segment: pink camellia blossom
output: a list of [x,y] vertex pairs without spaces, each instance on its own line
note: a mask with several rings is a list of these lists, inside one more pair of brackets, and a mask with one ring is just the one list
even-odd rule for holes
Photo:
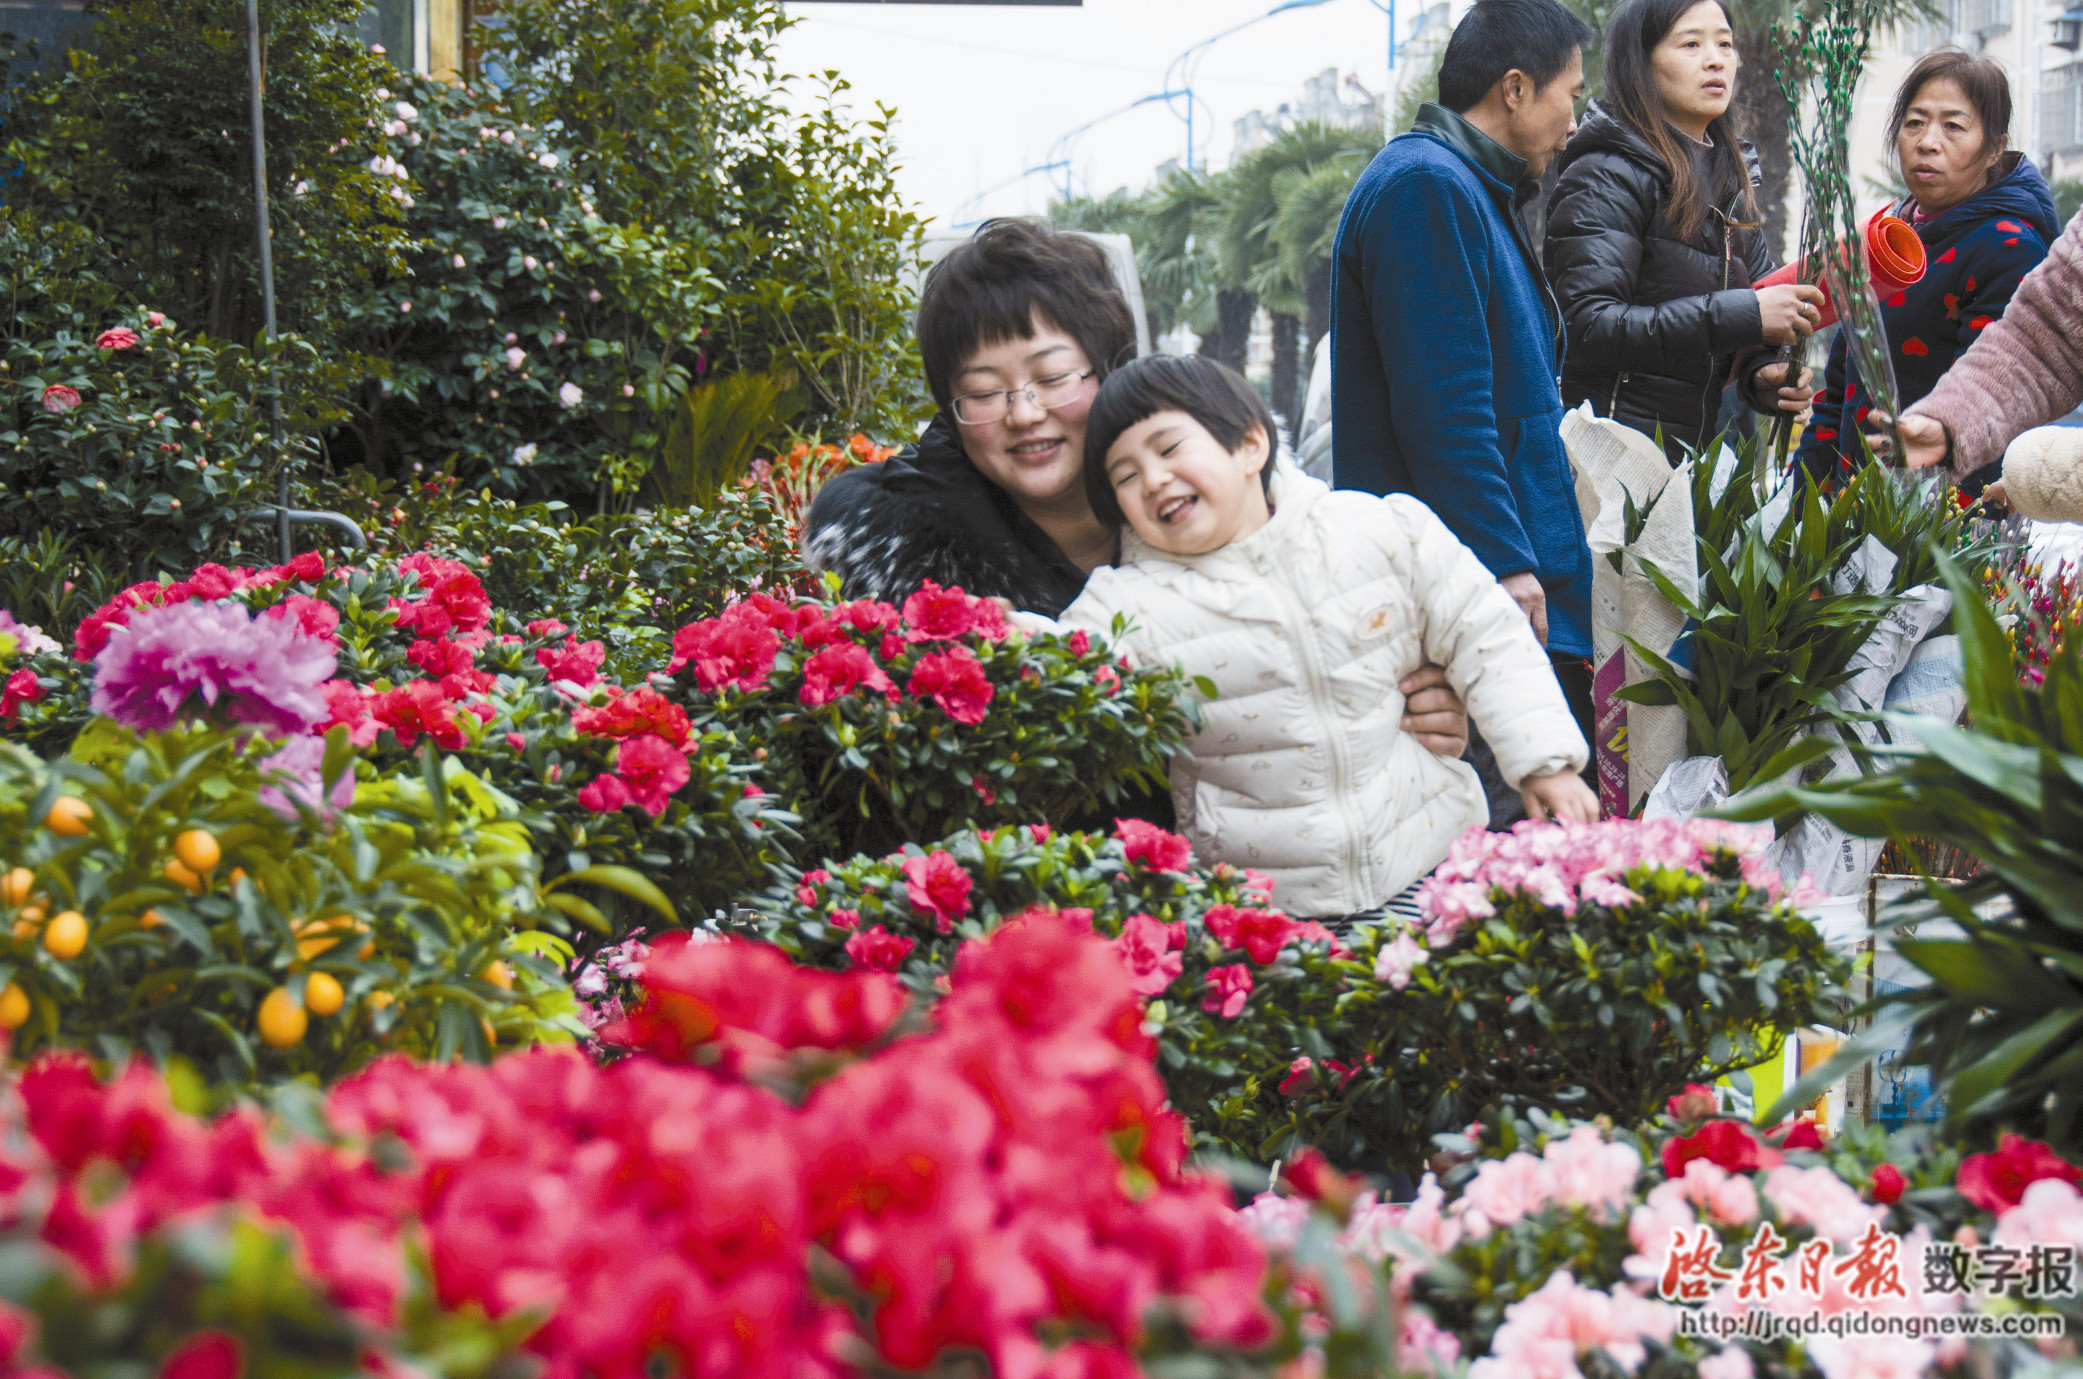
[[1381,946],[1377,953],[1374,974],[1376,980],[1386,982],[1392,989],[1400,991],[1407,987],[1416,966],[1428,961],[1428,954],[1407,929],[1399,930],[1395,938]]
[[1123,845],[1124,855],[1128,861],[1155,871],[1170,872],[1184,872],[1192,866],[1191,846],[1186,839],[1140,819],[1125,818],[1116,820],[1115,836]]
[[850,961],[857,967],[883,972],[896,972],[915,946],[914,940],[907,936],[890,934],[881,924],[870,929],[856,933],[845,942],[844,949]]
[[165,315],[158,311],[153,311],[147,314],[147,323],[149,327],[156,329],[162,327],[165,322]]
[[972,727],[982,722],[995,695],[995,689],[974,653],[964,645],[923,657],[914,668],[907,689],[914,699],[929,697],[950,719]]
[[1230,964],[1211,968],[1206,977],[1206,991],[1201,1004],[1202,1011],[1233,1020],[1243,1012],[1254,985],[1252,972],[1247,964]]
[[934,918],[939,934],[951,933],[954,922],[967,916],[973,880],[953,855],[937,850],[930,853],[906,857],[900,867],[906,879],[907,897],[914,910]]
[[78,390],[67,385],[55,384],[45,388],[41,396],[41,405],[46,412],[61,415],[69,412],[81,404],[82,396]]
[[106,329],[97,336],[95,342],[96,348],[103,350],[116,351],[132,348],[138,344],[140,338],[134,330],[128,327],[118,326]]
[[799,701],[807,707],[821,707],[865,687],[893,699],[899,697],[897,688],[866,648],[849,641],[823,647],[811,655],[803,665],[803,684],[799,692]]
[[293,619],[255,618],[239,605],[190,601],[135,611],[126,625],[113,628],[95,661],[96,673],[91,702],[95,712],[143,731],[160,732],[172,726],[194,699],[233,722],[254,724],[286,735],[308,732],[330,716],[323,686],[332,676],[338,663],[332,646],[307,634]]
[[1131,975],[1131,987],[1138,996],[1155,997],[1163,994],[1183,970],[1183,956],[1170,950],[1168,926],[1148,914],[1138,913],[1129,917],[1115,942],[1115,948]]
[[1674,1119],[1682,1121],[1700,1121],[1715,1114],[1718,1104],[1713,1088],[1704,1084],[1689,1083],[1683,1092],[1667,1099],[1666,1108],[1668,1114]]

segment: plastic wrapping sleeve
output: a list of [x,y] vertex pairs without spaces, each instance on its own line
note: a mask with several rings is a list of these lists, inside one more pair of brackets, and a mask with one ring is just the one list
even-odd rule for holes
[[[1866,224],[1864,235],[1866,260],[1877,299],[1884,302],[1895,293],[1921,280],[1927,269],[1926,248],[1910,223],[1883,210],[1875,214]],[[1803,281],[1807,261],[1805,257],[1772,272],[1753,285],[1760,288]],[[1818,331],[1835,323],[1839,316],[1826,279],[1818,282],[1825,295]],[[1848,256],[1841,241],[1838,251],[1840,259]]]

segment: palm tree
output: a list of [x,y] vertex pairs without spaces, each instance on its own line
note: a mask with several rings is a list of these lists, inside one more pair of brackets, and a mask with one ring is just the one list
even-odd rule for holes
[[1137,251],[1138,271],[1154,319],[1162,315],[1165,330],[1182,323],[1201,337],[1200,353],[1242,369],[1256,299],[1246,290],[1218,282],[1211,230],[1223,204],[1223,179],[1173,167],[1148,194]]
[[[1328,323],[1331,244],[1344,201],[1359,173],[1382,145],[1379,125],[1355,127],[1309,121],[1283,133],[1272,142],[1243,160],[1229,173],[1216,240],[1218,270],[1223,280],[1252,288],[1272,317],[1274,348],[1271,396],[1273,408],[1292,417],[1300,415],[1303,355]],[[1302,340],[1306,316],[1311,335]]]
[[1153,297],[1141,262],[1143,246],[1148,236],[1145,221],[1152,193],[1121,188],[1099,198],[1072,196],[1052,201],[1048,211],[1049,218],[1058,228],[1104,234],[1126,234],[1136,250],[1138,276],[1142,281],[1146,319],[1151,340],[1155,341],[1170,325]]

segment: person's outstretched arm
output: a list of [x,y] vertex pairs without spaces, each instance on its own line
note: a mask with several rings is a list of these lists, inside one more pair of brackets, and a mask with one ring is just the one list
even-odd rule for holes
[[2078,214],[2051,248],[2045,260],[2022,280],[2003,315],[1979,331],[1979,337],[1923,400],[1907,409],[1902,419],[1910,466],[1923,467],[1945,460],[1955,481],[2000,458],[2009,442],[2022,432],[2065,416],[2083,402],[2083,214]]

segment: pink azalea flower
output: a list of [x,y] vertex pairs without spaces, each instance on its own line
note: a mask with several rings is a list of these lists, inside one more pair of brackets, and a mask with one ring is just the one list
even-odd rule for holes
[[251,723],[284,735],[307,733],[330,717],[324,686],[338,664],[334,650],[289,619],[254,618],[241,605],[192,601],[137,610],[126,625],[113,628],[95,661],[96,673],[91,703],[95,712],[143,731],[160,732],[172,726],[193,700],[233,722]]
[[915,911],[934,917],[939,934],[951,933],[954,922],[965,917],[969,911],[969,898],[973,883],[967,872],[951,854],[937,850],[928,854],[907,856],[900,867],[907,881],[907,898]]
[[849,960],[857,967],[884,972],[896,972],[915,947],[914,940],[907,936],[890,934],[882,925],[856,933],[846,941],[844,948]]
[[1378,949],[1374,972],[1375,980],[1388,983],[1392,989],[1400,991],[1408,987],[1414,967],[1429,960],[1427,952],[1406,929],[1399,929],[1395,938]]
[[1212,967],[1206,978],[1207,989],[1200,1007],[1205,1012],[1218,1015],[1226,1019],[1234,1019],[1243,1012],[1254,983],[1250,968],[1244,964],[1232,964]]
[[964,645],[926,656],[914,667],[907,689],[914,698],[931,697],[936,705],[954,721],[973,726],[981,723],[996,692],[976,655]]
[[139,337],[135,331],[128,327],[119,326],[106,329],[95,340],[96,349],[115,351],[132,348],[139,343]]
[[1114,945],[1131,975],[1131,987],[1138,996],[1153,997],[1162,995],[1183,971],[1183,956],[1170,950],[1168,926],[1147,914],[1139,913],[1129,917]]
[[1770,1169],[1764,1184],[1764,1195],[1786,1224],[1808,1224],[1816,1234],[1840,1243],[1854,1242],[1870,1223],[1885,1221],[1887,1209],[1866,1203],[1855,1188],[1825,1167],[1805,1168],[1783,1165]]
[[616,763],[617,772],[626,784],[632,801],[642,807],[655,818],[665,811],[671,795],[688,782],[691,772],[686,754],[666,740],[654,734],[644,734],[624,739],[617,750]]
[[803,665],[804,682],[799,693],[799,701],[807,707],[821,707],[863,688],[894,698],[898,695],[897,688],[866,648],[850,640],[823,647],[812,654]]
[[1542,1154],[1552,1173],[1551,1188],[1554,1199],[1564,1205],[1586,1207],[1595,1219],[1604,1221],[1626,1209],[1642,1166],[1638,1151],[1622,1141],[1607,1142],[1595,1126],[1579,1126],[1566,1137],[1549,1142]]
[[1485,1238],[1493,1228],[1507,1226],[1541,1210],[1556,1196],[1557,1185],[1554,1167],[1543,1158],[1521,1151],[1500,1159],[1484,1160],[1478,1168],[1477,1175],[1464,1189],[1459,1205],[1465,1229],[1476,1239]]

